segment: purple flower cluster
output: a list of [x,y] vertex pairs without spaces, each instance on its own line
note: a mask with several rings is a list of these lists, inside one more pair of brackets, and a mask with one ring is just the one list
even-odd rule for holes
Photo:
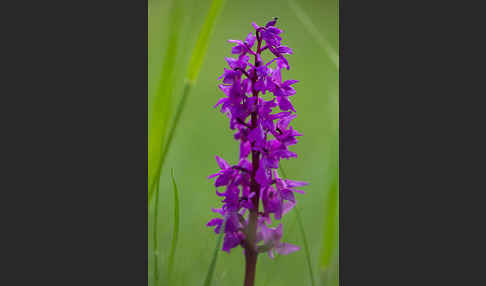
[[[215,157],[221,170],[208,178],[215,178],[216,194],[224,199],[222,208],[212,210],[222,216],[210,220],[206,226],[214,226],[214,232],[219,233],[224,224],[224,234],[223,250],[228,252],[239,245],[248,250],[259,252],[267,251],[272,258],[275,252],[279,254],[286,254],[296,251],[298,247],[281,241],[282,233],[282,223],[272,229],[270,214],[278,220],[296,205],[295,192],[304,193],[294,188],[303,186],[308,183],[280,178],[277,171],[280,159],[298,156],[287,148],[299,142],[296,137],[302,135],[290,126],[290,122],[296,117],[295,110],[289,98],[295,94],[295,89],[291,86],[299,81],[293,80],[282,81],[281,70],[290,68],[285,55],[292,54],[292,49],[281,45],[281,30],[276,27],[276,18],[261,27],[253,23],[255,34],[250,33],[244,41],[236,40],[228,40],[236,46],[231,50],[238,58],[226,58],[229,68],[224,70],[219,87],[225,94],[214,107],[221,106],[221,112],[227,114],[230,120],[230,128],[236,131],[234,138],[240,142],[239,163],[231,166],[223,158]],[[263,62],[261,55],[266,49],[275,57],[267,63]],[[225,192],[219,192],[218,187],[225,187]],[[272,113],[278,105],[280,112]],[[250,57],[254,57],[254,63],[250,63]],[[258,210],[261,202],[263,210]]]

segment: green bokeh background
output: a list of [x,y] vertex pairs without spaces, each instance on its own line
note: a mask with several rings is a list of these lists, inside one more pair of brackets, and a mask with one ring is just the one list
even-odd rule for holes
[[[208,220],[215,215],[210,209],[221,205],[211,181],[206,177],[219,169],[213,157],[217,154],[231,163],[237,162],[239,145],[233,138],[227,117],[212,107],[223,94],[218,88],[218,78],[226,64],[224,57],[230,57],[231,46],[227,39],[244,39],[253,28],[251,22],[262,25],[275,16],[280,17],[277,26],[283,30],[283,44],[293,48],[294,54],[287,57],[291,67],[290,71],[282,71],[283,79],[296,79],[301,81],[294,86],[297,92],[291,99],[298,115],[292,125],[303,134],[299,143],[290,148],[300,156],[282,163],[289,178],[310,182],[305,195],[297,194],[298,206],[301,211],[309,247],[315,277],[318,285],[337,285],[337,238],[328,231],[330,225],[337,225],[336,209],[331,217],[328,208],[330,190],[338,185],[338,98],[338,71],[326,52],[298,19],[286,0],[257,1],[253,0],[241,1],[227,0],[210,40],[209,47],[197,82],[191,92],[184,110],[163,170],[160,185],[159,226],[160,264],[162,281],[166,274],[166,265],[172,236],[173,210],[173,196],[169,170],[173,167],[180,194],[181,220],[178,245],[174,268],[175,285],[202,285],[210,262],[217,237],[212,230],[205,226]],[[255,285],[311,285],[303,249],[298,252],[272,260],[265,254],[259,256]],[[184,2],[184,17],[177,58],[176,85],[173,102],[174,110],[180,98],[190,56],[211,1],[207,0],[178,0]],[[164,52],[167,45],[168,19],[170,12],[170,3],[166,0],[155,0],[149,2],[149,101],[150,105],[161,72]],[[301,1],[296,1],[307,14],[321,35],[334,51],[338,53],[338,1]],[[243,285],[244,259],[241,248],[236,248],[229,254],[220,251],[218,259],[213,285]],[[284,240],[303,247],[302,238],[296,223],[295,213],[291,212],[283,218],[284,230]],[[327,272],[322,272],[323,243],[330,243],[333,249],[327,249],[331,259]],[[149,207],[149,254],[152,249],[152,220],[153,208]],[[149,285],[153,285],[152,256],[149,255]]]

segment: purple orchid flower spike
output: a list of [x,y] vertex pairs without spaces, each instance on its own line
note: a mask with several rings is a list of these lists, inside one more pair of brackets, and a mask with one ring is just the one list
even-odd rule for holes
[[[248,34],[245,40],[229,40],[233,45],[230,52],[237,58],[225,58],[229,68],[224,68],[223,73],[219,78],[222,82],[219,86],[225,96],[219,100],[215,106],[228,116],[230,129],[236,131],[234,137],[239,144],[238,164],[232,165],[220,157],[215,156],[220,171],[208,177],[214,180],[217,196],[221,198],[222,207],[212,210],[221,217],[213,218],[207,223],[207,227],[213,227],[216,233],[224,232],[223,251],[229,252],[239,246],[243,247],[246,263],[245,286],[254,286],[255,269],[258,254],[266,251],[272,259],[276,254],[285,255],[297,251],[300,247],[282,241],[283,225],[272,228],[272,219],[281,220],[297,203],[296,195],[305,193],[298,188],[308,183],[281,178],[277,171],[280,159],[290,159],[298,156],[288,148],[298,143],[297,137],[303,136],[291,126],[291,121],[296,118],[295,109],[290,100],[296,93],[294,85],[300,81],[294,80],[282,80],[281,70],[291,68],[285,56],[293,54],[292,49],[282,44],[282,30],[276,27],[277,17],[262,26],[252,23],[255,31]],[[266,63],[262,60],[262,54],[265,50],[275,57]],[[274,96],[270,99],[262,99],[259,94],[264,95],[268,93]]]

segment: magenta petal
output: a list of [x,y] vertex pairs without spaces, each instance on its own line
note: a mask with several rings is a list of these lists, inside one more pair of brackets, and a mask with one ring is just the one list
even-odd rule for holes
[[217,104],[212,107],[215,108],[227,101],[227,98],[223,98],[219,99],[217,103],[215,103]]
[[223,245],[223,251],[230,253],[230,250],[235,247],[239,245],[241,241],[240,237],[239,236],[233,233],[229,232],[230,233],[226,233],[224,238]]
[[216,226],[214,230],[216,232],[214,233],[219,233],[223,222],[223,219],[221,218],[213,218],[205,225],[209,227],[214,226]]
[[281,46],[277,48],[277,51],[282,54],[292,54],[293,52],[291,48],[285,46]]
[[208,175],[208,179],[209,179],[213,178],[219,175],[220,173],[219,172],[214,174],[213,174],[209,176]]
[[281,238],[283,234],[283,226],[284,225],[280,224],[274,229],[273,235],[273,239],[276,241],[279,241]]
[[266,27],[275,26],[277,19],[278,18],[274,18],[274,19],[268,22],[267,23],[265,26]]
[[287,80],[281,85],[286,87],[299,82],[298,80]]
[[265,243],[271,240],[272,232],[273,231],[269,228],[268,228],[264,223],[260,225],[259,234],[260,237]]
[[216,186],[214,187],[218,187],[228,185],[228,184],[230,180],[231,179],[227,176],[220,175],[216,180],[214,185]]
[[292,244],[286,243],[280,243],[279,245],[275,247],[275,249],[278,254],[285,255],[292,253],[301,249],[297,246]]
[[246,45],[247,44],[249,48],[253,48],[251,47],[253,46],[256,39],[256,37],[251,33],[250,32],[245,40]]
[[217,225],[222,223],[223,219],[221,218],[214,218],[210,220],[206,225],[208,226],[212,226]]
[[267,27],[266,30],[268,32],[274,34],[280,34],[282,31],[279,29],[273,26],[269,26],[271,27]]
[[212,208],[211,211],[217,213],[218,213],[222,215],[224,215],[224,210],[221,208],[215,209],[217,208]]
[[251,150],[251,146],[250,142],[246,141],[242,141],[244,142],[240,143],[240,158],[245,158],[249,155]]
[[275,257],[274,250],[272,249],[268,251],[268,254],[271,259],[274,259]]
[[295,202],[287,201],[286,200],[283,204],[282,213],[284,216],[287,213],[295,206]]
[[258,183],[262,185],[267,185],[268,181],[268,178],[264,167],[263,166],[259,166],[259,169],[257,170],[255,178]]
[[284,189],[280,191],[281,195],[284,200],[295,202],[295,199],[293,191],[289,189]]
[[285,181],[288,187],[292,188],[297,187],[305,186],[309,184],[308,183],[303,181],[295,181],[287,179]]
[[218,164],[221,169],[225,169],[229,168],[229,164],[223,159],[220,157],[216,155],[215,157]]
[[280,109],[285,111],[290,110],[294,110],[294,109],[289,99],[285,96],[282,96],[278,97],[278,102]]

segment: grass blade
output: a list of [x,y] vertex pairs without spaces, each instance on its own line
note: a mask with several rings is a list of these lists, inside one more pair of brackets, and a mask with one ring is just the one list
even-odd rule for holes
[[208,47],[210,37],[217,19],[224,6],[225,0],[213,0],[209,9],[209,11],[205,19],[205,21],[201,30],[192,54],[189,66],[187,77],[189,84],[193,84],[197,79],[200,70],[203,63],[206,52]]
[[159,167],[156,174],[160,177],[161,168],[163,167],[167,153],[169,150],[176,130],[182,113],[184,109],[188,97],[193,86],[196,81],[207,50],[211,34],[217,19],[223,7],[225,0],[213,0],[203,25],[200,32],[195,46],[191,56],[185,83],[184,82],[183,94],[180,102],[178,105],[175,116],[168,133],[167,140],[162,151],[159,163]]
[[188,96],[192,86],[186,83],[184,87],[182,98],[181,97],[181,102],[178,104],[174,120],[169,130],[166,144],[165,144],[161,158],[161,167],[163,167],[167,153],[171,145],[174,134],[176,129],[178,125],[179,120],[186,103],[186,100]]
[[168,44],[165,55],[161,74],[159,79],[157,88],[151,106],[151,118],[149,118],[148,147],[149,156],[148,157],[148,193],[149,201],[151,201],[154,187],[160,178],[163,158],[164,154],[163,150],[167,124],[169,116],[174,86],[175,71],[182,15],[182,6],[181,1],[173,1],[170,16],[170,22]]
[[217,239],[217,242],[215,247],[210,265],[207,272],[204,284],[204,286],[210,286],[216,265],[218,254],[220,250],[221,241],[224,234],[224,231],[226,223],[226,219],[225,219]]
[[158,263],[159,259],[158,238],[158,230],[157,232],[158,226],[158,220],[159,198],[159,183],[157,182],[155,189],[155,202],[154,207],[155,207],[154,211],[153,230],[153,243],[154,241],[153,251],[154,261],[153,259],[154,269],[154,277],[155,285],[158,286],[159,276],[159,268]]
[[295,212],[296,214],[297,220],[302,237],[308,266],[310,278],[311,280],[311,285],[314,286],[315,284],[313,272],[309,249],[303,224],[300,214],[299,208],[295,208]]
[[180,221],[179,215],[180,217],[179,205],[178,190],[174,176],[174,173],[172,168],[171,170],[171,175],[173,187],[174,197],[174,220],[173,235],[171,247],[170,254],[168,262],[168,277],[167,281],[168,281],[170,286],[172,274],[173,267],[178,238],[179,228],[179,219]]
[[334,65],[337,69],[339,68],[338,55],[334,50],[329,43],[320,33],[309,17],[305,12],[297,3],[295,0],[288,0],[289,5],[292,9],[296,15],[299,21],[303,24],[306,29],[321,47]]
[[[308,266],[311,283],[312,286],[316,285],[315,284],[313,272],[309,249],[305,232],[303,225],[302,219],[301,218],[299,209],[296,206],[295,209],[296,217],[300,232],[303,240],[304,248],[305,253]],[[279,168],[281,172],[284,179],[288,179],[282,165],[280,162],[279,167]]]
[[[330,249],[330,260],[325,270],[321,271],[321,277],[322,285],[339,285],[339,243],[338,239],[339,238],[335,237],[332,242],[328,249]],[[338,216],[340,210],[336,209],[335,212],[336,212],[335,216]],[[336,230],[336,236],[339,235]]]
[[322,246],[321,250],[320,259],[320,267],[324,282],[327,280],[327,274],[331,265],[333,259],[333,255],[336,250],[336,245],[338,242],[338,223],[337,219],[338,213],[338,204],[339,200],[338,195],[338,174],[336,174],[335,179],[333,179],[330,187],[327,200],[327,204],[325,207],[324,224],[323,229],[324,229]]
[[[186,81],[184,85],[183,94],[180,102],[177,108],[174,119],[167,134],[167,139],[164,145],[167,122],[169,117],[172,95],[174,88],[175,66],[182,16],[182,1],[173,1],[171,12],[169,42],[166,52],[160,80],[152,105],[153,114],[149,121],[149,137],[148,182],[149,187],[148,192],[149,204],[153,196],[155,186],[156,190],[155,198],[156,197],[154,217],[154,231],[153,235],[154,243],[154,273],[156,285],[158,285],[159,275],[158,259],[159,255],[158,242],[158,232],[157,227],[158,215],[159,185],[160,177],[167,153],[170,148],[177,126],[193,85],[196,81],[206,53],[210,36],[217,18],[221,11],[225,0],[213,0],[207,16],[200,33],[195,47],[191,57]],[[177,242],[179,226],[179,207],[177,186],[172,172],[172,180],[174,188],[175,207],[174,222],[174,235],[168,265],[168,275],[171,276]],[[212,273],[206,278],[211,280]],[[218,246],[221,239],[219,237]]]

